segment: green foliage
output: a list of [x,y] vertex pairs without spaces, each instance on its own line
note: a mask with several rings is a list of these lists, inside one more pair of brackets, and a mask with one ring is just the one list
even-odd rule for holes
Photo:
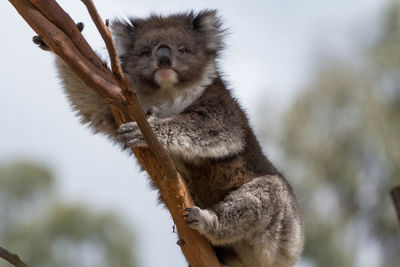
[[52,180],[51,173],[45,168],[24,162],[16,162],[6,166],[0,166],[0,202],[9,201],[20,201],[28,204],[33,201],[37,194],[43,195],[43,193],[48,193],[52,184]]
[[328,61],[317,70],[314,76],[294,102],[293,106],[284,114],[279,135],[272,136],[279,145],[283,153],[281,168],[295,184],[295,188],[303,206],[306,231],[306,240],[304,256],[317,266],[331,267],[342,266],[362,266],[372,258],[376,258],[376,266],[389,267],[398,266],[400,259],[400,232],[394,209],[389,196],[390,189],[400,182],[400,14],[400,1],[393,1],[385,15],[381,33],[378,40],[370,47],[359,65],[353,65],[351,61],[337,60]]
[[[81,205],[72,206],[60,203],[53,195],[53,181],[52,174],[44,167],[29,163],[20,162],[0,166],[0,245],[19,255],[30,267],[39,266],[44,267],[49,266],[94,266],[98,267],[117,266],[136,266],[133,249],[132,234],[129,228],[120,221],[116,216],[109,213],[93,211]],[[10,266],[4,262],[0,260],[0,266]]]

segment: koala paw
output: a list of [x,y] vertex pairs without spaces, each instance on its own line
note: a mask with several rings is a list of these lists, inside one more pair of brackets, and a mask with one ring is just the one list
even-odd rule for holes
[[84,28],[84,24],[82,22],[78,22],[76,25],[79,31],[82,32]]
[[137,123],[138,122],[128,122],[130,123],[123,124],[119,127],[118,132],[118,139],[122,142],[127,146],[129,147],[134,146],[136,147],[145,146],[146,144],[140,129]]
[[[42,39],[42,37],[38,36],[33,36],[32,40],[37,46],[43,50],[48,51],[52,50],[48,47],[48,46]],[[76,24],[76,26],[81,33],[84,27],[84,24],[81,22],[80,22]]]
[[37,46],[43,50],[48,51],[50,50],[50,49],[47,45],[42,39],[40,36],[33,36],[32,41],[37,45],[39,45]]
[[216,215],[211,212],[208,210],[203,210],[196,206],[186,208],[183,215],[182,215],[191,228],[198,230],[201,233],[206,233],[210,226],[211,227],[215,227],[216,219]]

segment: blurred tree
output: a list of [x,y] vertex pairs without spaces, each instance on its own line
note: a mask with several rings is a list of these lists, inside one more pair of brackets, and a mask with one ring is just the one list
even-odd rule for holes
[[[78,266],[82,267],[91,266],[101,267],[116,266],[136,266],[133,247],[132,234],[129,228],[125,225],[113,214],[96,212],[81,206],[70,206],[60,203],[54,196],[52,175],[46,168],[33,164],[21,162],[5,165],[0,165],[0,245],[16,253],[31,267],[38,266],[42,267],[51,266]],[[0,266],[10,266],[5,262],[0,259]]]
[[264,137],[274,139],[282,151],[281,168],[294,183],[303,206],[306,231],[306,241],[304,255],[315,266],[331,267],[342,266],[373,266],[392,267],[400,265],[400,232],[394,209],[389,196],[390,187],[400,183],[400,1],[396,0],[391,3],[384,17],[382,31],[378,38],[363,56],[359,65],[347,60],[326,60],[317,70],[314,76],[284,115],[279,127],[280,131],[275,134],[269,132],[270,127],[264,129]]

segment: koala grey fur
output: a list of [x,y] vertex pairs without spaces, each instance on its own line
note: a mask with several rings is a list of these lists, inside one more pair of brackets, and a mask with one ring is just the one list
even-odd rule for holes
[[[190,226],[197,230],[211,242],[221,263],[230,267],[280,267],[293,266],[299,259],[303,245],[303,225],[299,206],[291,186],[264,155],[243,111],[227,89],[216,67],[216,59],[222,47],[223,31],[215,10],[206,10],[198,13],[193,12],[168,16],[152,15],[145,19],[131,18],[127,21],[113,20],[112,30],[122,62],[123,70],[132,83],[140,103],[145,111],[150,110],[149,122],[157,137],[174,160],[179,171],[185,180],[196,205],[187,209],[183,215]],[[91,89],[86,86],[59,58],[56,64],[67,95],[73,106],[77,111],[82,123],[87,124],[96,132],[105,133],[114,140],[132,146],[146,146],[136,122],[124,124],[118,130],[107,104]],[[37,36],[35,42],[45,50],[45,45]]]

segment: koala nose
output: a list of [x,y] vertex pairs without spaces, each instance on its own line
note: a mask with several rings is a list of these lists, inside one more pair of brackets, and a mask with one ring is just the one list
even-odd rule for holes
[[157,63],[159,67],[169,67],[172,65],[171,62],[171,58],[172,52],[170,48],[168,46],[162,45],[157,50],[156,55]]

